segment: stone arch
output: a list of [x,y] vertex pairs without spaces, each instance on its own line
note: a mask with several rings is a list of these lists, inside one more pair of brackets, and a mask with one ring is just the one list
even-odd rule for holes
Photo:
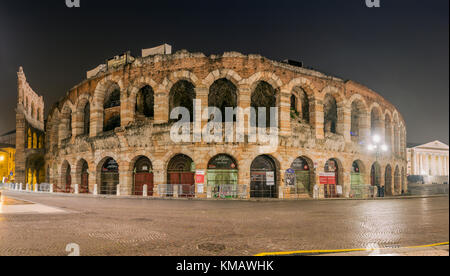
[[397,165],[394,172],[394,195],[400,195],[401,193],[402,186],[401,185],[401,173],[398,165]]
[[116,158],[108,156],[101,159],[98,163],[96,169],[96,182],[99,188],[99,194],[113,195],[117,195],[117,185],[119,185],[119,179],[120,173],[119,168],[119,164]]
[[296,183],[296,189],[298,194],[305,193],[312,195],[315,184],[315,174],[314,163],[312,159],[307,156],[302,155],[298,157],[291,163],[290,168],[295,171]]
[[190,117],[190,122],[193,122],[194,114],[194,109],[193,100],[196,99],[196,89],[194,83],[187,80],[180,80],[172,85],[169,94],[169,118],[174,108],[181,107],[185,108],[189,111]]
[[250,168],[251,181],[250,186],[250,198],[278,198],[278,189],[279,183],[278,179],[280,176],[280,164],[277,159],[270,155],[259,155],[253,159]]
[[144,193],[144,185],[147,185],[147,196],[153,196],[154,180],[153,168],[153,164],[150,158],[144,155],[137,155],[129,164],[129,168],[132,173],[132,194],[138,196],[142,196]]
[[370,127],[371,125],[370,132],[372,137],[376,135],[382,137],[381,133],[383,132],[383,122],[382,113],[383,115],[380,105],[377,103],[373,103],[370,110]]
[[324,171],[327,173],[332,173],[336,174],[332,178],[328,177],[328,183],[325,184],[325,196],[326,198],[330,198],[337,197],[338,196],[336,187],[339,185],[343,187],[344,187],[344,167],[340,159],[336,158],[330,158],[325,162]]
[[194,160],[190,156],[183,154],[176,154],[168,162],[166,171],[167,183],[171,186],[168,186],[168,195],[170,195],[174,185],[181,185],[181,192],[183,194],[178,196],[192,196],[194,191],[193,190],[195,187],[195,173],[193,172]]
[[279,77],[275,74],[272,72],[264,71],[262,72],[258,72],[254,74],[247,79],[242,81],[241,84],[245,84],[249,85],[250,89],[250,91],[254,91],[261,81],[263,81],[271,85],[275,90],[279,90],[283,87],[283,83]]
[[[117,124],[117,115],[120,119],[120,111],[121,105],[109,108],[108,112],[105,112],[105,104],[107,104],[108,99],[112,92],[118,88],[120,96],[120,102],[124,98],[123,94],[124,92],[124,88],[121,79],[115,79],[111,76],[107,76],[101,81],[97,85],[92,99],[91,112],[91,136],[95,136],[99,134],[104,131],[105,125],[108,120],[114,117],[111,127]],[[117,104],[117,100],[115,103]]]
[[259,81],[255,87],[251,94],[251,107],[255,108],[255,113],[251,115],[251,122],[257,126],[260,124],[259,120],[259,116],[258,107],[266,107],[266,127],[271,125],[272,120],[271,119],[271,115],[273,115],[271,111],[271,107],[279,107],[279,94],[280,96],[279,90],[275,88],[269,83],[265,81]]
[[228,69],[217,69],[217,70],[210,72],[206,78],[202,81],[204,87],[211,87],[211,85],[215,82],[220,79],[226,79],[230,81],[232,83],[238,88],[241,81],[242,81],[242,77],[236,72],[234,70]]
[[367,105],[363,97],[359,94],[355,94],[350,98],[348,102],[349,104],[348,108],[351,112],[351,125],[350,129],[352,140],[355,140],[355,142],[361,142],[368,137],[368,116]]
[[311,116],[312,112],[310,112],[311,108],[312,96],[301,86],[296,86],[291,90],[291,118],[295,117],[300,119],[303,122],[308,124],[312,121]]
[[393,175],[392,168],[390,164],[388,164],[385,169],[385,184],[384,189],[385,187],[385,194],[390,196],[393,195]]
[[66,100],[61,110],[59,129],[59,135],[58,133],[59,138],[61,141],[72,137],[73,131],[73,116],[74,110],[73,106],[70,102],[70,101]]
[[[221,112],[222,122],[227,122],[226,113],[226,108],[231,108],[235,109],[239,104],[239,98],[237,86],[229,80],[225,78],[217,79],[209,88],[208,101],[208,107],[214,107],[218,108]],[[236,121],[236,115],[234,115],[231,121]]]
[[331,133],[338,134],[338,124],[339,120],[338,113],[338,106],[337,101],[333,94],[327,93],[324,97],[323,103],[324,121],[324,133]]
[[[143,76],[137,80],[135,80],[133,85],[128,89],[128,95],[129,93],[128,100],[131,113],[130,119],[136,119],[137,115],[141,119],[144,117],[154,118],[155,112],[155,108],[156,92],[159,86],[154,80],[147,76],[148,77]],[[146,114],[150,116],[146,116],[145,112],[139,112],[143,114],[138,114],[138,102],[141,102],[137,99],[144,88],[151,88],[152,95],[151,102],[151,106],[153,109],[153,116],[150,114]]]
[[59,190],[63,192],[70,193],[72,192],[72,168],[70,164],[67,160],[64,160],[61,166],[60,167],[60,181]]
[[91,115],[92,99],[89,94],[85,93],[80,96],[79,97],[77,101],[76,110],[76,115],[77,119],[75,125],[75,131],[76,135],[90,135]]
[[90,172],[89,169],[89,164],[84,158],[80,158],[76,163],[75,171],[76,179],[76,183],[79,184],[79,193],[89,193],[89,176]]
[[182,70],[173,72],[163,81],[162,86],[165,91],[171,91],[173,86],[180,81],[186,81],[191,83],[194,87],[198,87],[200,83],[199,80],[195,74],[189,71],[185,70]]
[[386,144],[392,152],[393,148],[394,148],[393,145],[392,135],[393,131],[392,116],[390,112],[386,110],[385,115],[385,142]]

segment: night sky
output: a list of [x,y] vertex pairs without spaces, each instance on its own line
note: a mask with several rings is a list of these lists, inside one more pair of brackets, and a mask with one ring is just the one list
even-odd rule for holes
[[175,51],[181,49],[208,54],[220,54],[226,51],[236,51],[248,54],[260,54],[274,60],[293,59],[303,61],[306,66],[346,79],[351,79],[367,86],[379,93],[398,108],[406,120],[408,133],[408,142],[421,143],[437,140],[449,143],[449,0],[381,0],[381,8],[367,8],[364,0],[313,0],[203,1],[125,0],[121,1],[91,0],[81,0],[81,8],[68,9],[65,5],[65,0],[1,0],[0,5],[0,94],[1,98],[0,119],[0,134],[15,128],[16,74],[19,66],[23,66],[28,80],[35,91],[44,96],[47,110],[72,87],[84,79],[86,71],[92,69],[110,57],[131,50],[133,55],[140,56],[140,50],[166,43],[173,45]]

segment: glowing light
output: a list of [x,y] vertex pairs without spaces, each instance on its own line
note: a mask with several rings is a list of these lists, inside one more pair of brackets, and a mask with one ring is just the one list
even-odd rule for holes
[[374,135],[373,138],[373,142],[377,144],[378,143],[381,141],[381,137],[378,135]]
[[388,149],[387,145],[384,145],[381,147],[382,151],[387,152],[388,150]]
[[5,159],[5,157],[4,156],[0,156],[0,161],[4,161]]

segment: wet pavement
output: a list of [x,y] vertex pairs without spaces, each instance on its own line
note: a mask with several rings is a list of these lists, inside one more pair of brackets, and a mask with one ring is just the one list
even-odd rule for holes
[[0,213],[0,255],[67,255],[66,246],[72,243],[79,244],[81,255],[187,255],[191,256],[214,255],[254,255],[262,252],[362,248],[396,248],[445,242],[449,241],[449,202],[448,197],[379,200],[373,201],[346,200],[330,201],[272,201],[256,202],[234,201],[151,200],[82,197],[21,193],[6,191],[2,194],[10,199],[30,201],[36,205],[66,211],[59,213]]

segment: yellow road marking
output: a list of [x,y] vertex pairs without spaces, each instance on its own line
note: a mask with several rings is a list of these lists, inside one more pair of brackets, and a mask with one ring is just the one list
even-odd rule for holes
[[[352,249],[330,250],[311,250],[297,251],[277,252],[273,252],[261,253],[254,256],[260,257],[267,256],[281,256],[285,255],[306,254],[314,254],[335,253],[360,252],[380,250],[393,249],[393,248],[361,248],[359,249]],[[405,249],[423,248],[441,246],[445,245],[449,245],[449,242],[442,242],[444,243],[440,243],[425,245],[417,246],[403,247],[404,250]],[[402,248],[394,248],[396,249],[402,249]]]

